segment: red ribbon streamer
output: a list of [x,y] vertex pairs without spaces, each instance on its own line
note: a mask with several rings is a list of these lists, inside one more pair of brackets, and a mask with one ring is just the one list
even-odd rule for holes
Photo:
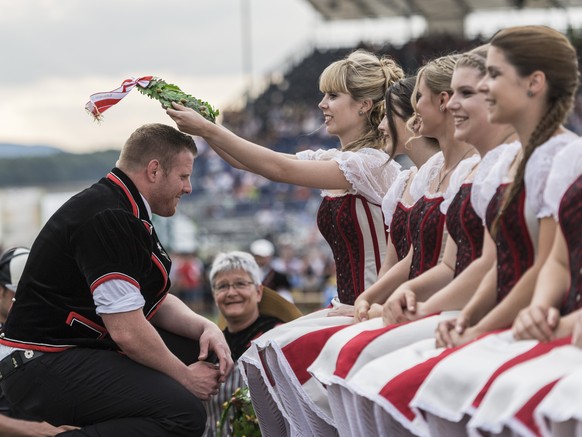
[[86,103],[85,108],[96,120],[100,120],[102,117],[102,113],[117,103],[127,95],[136,85],[144,88],[148,86],[153,77],[154,76],[145,76],[138,78],[133,78],[124,80],[120,87],[114,90],[107,92],[101,92],[90,95],[90,101]]

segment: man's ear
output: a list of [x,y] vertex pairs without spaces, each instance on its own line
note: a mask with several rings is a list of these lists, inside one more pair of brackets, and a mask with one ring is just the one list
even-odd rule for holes
[[149,162],[146,169],[146,175],[148,180],[153,183],[155,182],[161,169],[159,161],[154,159]]

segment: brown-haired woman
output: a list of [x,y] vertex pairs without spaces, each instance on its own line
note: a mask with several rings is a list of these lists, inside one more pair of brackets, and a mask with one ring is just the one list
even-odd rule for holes
[[488,226],[497,246],[497,269],[491,270],[484,282],[454,324],[443,324],[437,338],[442,346],[460,345],[487,332],[510,327],[519,311],[530,303],[538,272],[548,256],[555,234],[556,224],[543,200],[543,193],[553,157],[562,148],[577,137],[562,126],[572,107],[578,83],[578,67],[575,49],[564,35],[553,29],[543,26],[520,26],[501,30],[491,39],[487,59],[488,75],[480,85],[488,97],[490,120],[495,123],[510,123],[517,132],[522,148],[509,171],[507,183],[500,186],[488,211]]

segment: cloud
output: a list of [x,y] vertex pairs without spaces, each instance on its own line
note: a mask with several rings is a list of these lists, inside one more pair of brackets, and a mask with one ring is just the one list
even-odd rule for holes
[[[194,74],[206,75],[242,71],[241,37],[242,33],[241,5],[244,0],[215,0],[208,2],[197,1],[167,0],[162,3],[152,0],[102,0],[98,2],[86,2],[75,0],[0,0],[0,48],[13,61],[3,67],[3,79],[12,82],[24,82],[35,79],[41,74],[62,77],[75,77],[89,73],[100,74],[131,70],[135,72],[162,68],[181,74]],[[307,18],[316,16],[301,0],[246,0],[251,5],[250,22],[256,58],[253,63],[260,69],[264,69],[265,63],[282,58],[291,45],[304,38]]]
[[[140,124],[153,121],[171,122],[155,103],[134,91],[116,107],[109,110],[102,125],[97,127],[84,112],[84,105],[91,93],[113,90],[127,77],[146,75],[158,76],[178,85],[186,92],[220,107],[226,106],[240,97],[248,80],[246,65],[250,65],[254,74],[259,75],[280,65],[298,45],[306,45],[309,28],[317,15],[303,0],[225,0],[199,1],[167,0],[163,3],[152,0],[102,0],[98,2],[71,0],[0,0],[0,50],[4,56],[0,85],[0,142],[36,143],[51,144],[73,151],[93,150],[120,143]],[[243,46],[241,4],[250,4],[251,52]],[[243,63],[243,53],[250,53],[250,63]]]

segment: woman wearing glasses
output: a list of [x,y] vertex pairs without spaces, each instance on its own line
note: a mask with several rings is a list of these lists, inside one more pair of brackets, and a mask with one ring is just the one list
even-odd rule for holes
[[[219,324],[225,324],[223,332],[231,351],[232,357],[235,363],[250,345],[250,341],[280,324],[292,320],[301,315],[297,308],[274,291],[262,286],[260,268],[251,254],[245,252],[233,251],[226,253],[221,253],[216,256],[210,269],[209,278],[215,303],[220,313],[221,320]],[[221,417],[223,404],[230,400],[237,388],[243,386],[243,382],[240,372],[235,367],[217,393],[207,404],[208,417],[207,426],[210,435],[220,435],[215,434],[217,423]],[[221,435],[231,435],[229,427],[225,426]]]

